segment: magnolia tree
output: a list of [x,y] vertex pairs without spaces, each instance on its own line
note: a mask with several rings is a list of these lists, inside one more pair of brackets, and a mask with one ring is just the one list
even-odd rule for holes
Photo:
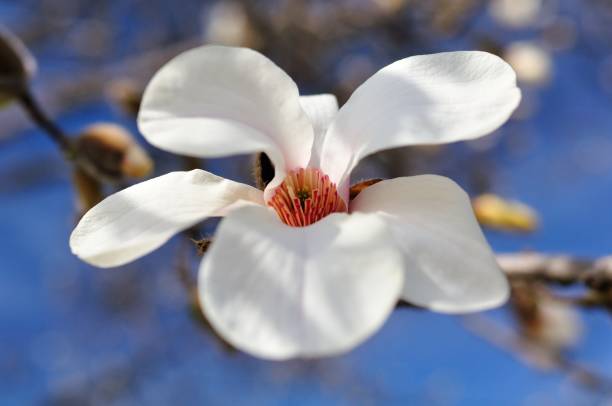
[[[262,359],[279,360],[327,357],[348,353],[377,332],[397,307],[451,314],[473,314],[466,326],[492,343],[527,358],[534,364],[568,372],[578,382],[605,392],[611,388],[605,377],[575,362],[565,353],[576,341],[581,329],[576,306],[612,309],[612,259],[579,259],[566,255],[549,255],[532,252],[494,254],[479,226],[527,232],[537,227],[537,214],[526,205],[486,193],[472,199],[455,181],[440,175],[413,175],[407,163],[430,158],[442,144],[476,140],[495,132],[511,118],[528,116],[534,90],[551,79],[550,52],[534,43],[521,41],[504,48],[484,37],[478,50],[403,56],[382,69],[374,70],[370,60],[345,60],[340,81],[326,76],[316,62],[337,44],[352,40],[358,31],[374,37],[382,36],[389,47],[413,37],[418,22],[440,35],[455,35],[479,9],[470,2],[457,2],[451,11],[436,2],[436,13],[419,3],[412,26],[403,21],[410,1],[376,2],[376,7],[358,12],[342,2],[328,8],[331,18],[299,20],[311,11],[302,2],[290,3],[284,14],[293,24],[283,24],[248,1],[218,2],[206,15],[204,40],[225,45],[184,44],[166,50],[149,65],[162,66],[139,85],[113,80],[111,95],[137,119],[138,128],[150,146],[179,156],[187,169],[151,176],[155,161],[125,128],[109,123],[92,123],[75,136],[68,135],[52,120],[29,88],[37,66],[29,50],[8,29],[0,31],[0,103],[18,103],[55,143],[71,166],[79,219],[66,242],[75,256],[98,268],[120,267],[153,252],[175,236],[193,243],[191,249],[201,257],[197,268],[184,270],[188,297],[223,344]],[[254,155],[253,185],[234,181],[198,168],[201,161],[183,158],[215,158],[248,154]],[[540,1],[492,1],[488,11],[501,24],[512,28],[530,26],[544,10]],[[364,157],[402,147],[414,147],[387,153],[388,178],[364,178],[355,170]],[[480,312],[506,305],[516,320],[511,329],[482,316]],[[570,27],[560,23],[548,35],[556,51],[571,45]],[[214,234],[202,240],[199,224],[212,216],[222,218]],[[581,285],[580,294],[559,296],[556,286]],[[302,91],[295,82],[329,93],[317,94]],[[289,47],[287,36],[310,47]],[[516,76],[527,88],[522,99]]]

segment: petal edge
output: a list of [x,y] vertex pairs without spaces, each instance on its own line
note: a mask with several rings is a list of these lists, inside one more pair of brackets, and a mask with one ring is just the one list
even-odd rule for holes
[[231,181],[201,170],[195,170],[188,172],[172,172],[129,187],[108,197],[86,213],[73,231],[70,238],[70,247],[73,253],[84,261],[99,267],[115,267],[132,261],[156,249],[177,233],[209,217],[223,216],[233,209],[245,204],[263,204],[262,192],[250,186]]
[[468,196],[457,184],[448,178],[432,175],[422,175],[394,179],[380,182],[364,190],[352,201],[351,210],[355,212],[378,212],[385,216],[404,252],[406,265],[405,282],[402,298],[410,302],[442,313],[460,313],[484,310],[499,306],[507,300],[509,295],[509,285],[476,221]]
[[[385,222],[376,215],[360,214],[352,216],[345,214],[334,214],[306,228],[291,228],[279,222],[275,214],[261,207],[246,207],[234,212],[222,221],[215,241],[202,262],[199,279],[200,302],[206,316],[218,333],[232,345],[255,356],[267,359],[282,360],[297,357],[329,356],[346,352],[373,334],[384,322],[395,306],[401,289],[403,260],[388,232]],[[239,249],[242,255],[231,255]]]
[[497,56],[482,51],[458,51],[408,57],[384,67],[361,85],[341,108],[335,120],[330,127],[323,143],[321,163],[323,169],[343,190],[348,187],[348,176],[360,159],[375,152],[401,146],[446,143],[477,138],[493,131],[505,122],[517,106],[521,98],[520,91],[516,86],[516,75],[510,66]]

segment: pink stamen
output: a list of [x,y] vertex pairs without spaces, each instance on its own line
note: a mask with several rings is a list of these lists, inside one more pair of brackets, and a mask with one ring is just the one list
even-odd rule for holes
[[277,213],[282,222],[288,225],[296,227],[308,226],[335,212],[346,212],[347,208],[345,203],[338,193],[335,184],[330,181],[329,177],[317,169],[309,168],[301,168],[289,173],[268,203]]

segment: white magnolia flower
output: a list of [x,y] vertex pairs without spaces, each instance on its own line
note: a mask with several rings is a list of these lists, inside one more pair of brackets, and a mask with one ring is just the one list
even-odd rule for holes
[[362,191],[354,200],[349,201],[350,173],[362,158],[379,150],[406,145],[444,143],[481,137],[505,122],[520,100],[513,70],[498,57],[482,52],[456,52],[406,58],[385,67],[360,86],[340,111],[333,95],[300,97],[295,83],[269,59],[250,49],[207,46],[185,52],[167,64],[155,75],[145,92],[139,118],[140,129],[150,143],[167,151],[199,157],[215,157],[264,151],[275,166],[275,177],[263,191],[199,170],[172,173],[135,185],[111,196],[87,213],[72,234],[70,244],[75,255],[96,266],[111,267],[124,264],[151,252],[179,232],[211,216],[226,216],[200,266],[199,289],[203,311],[219,334],[236,347],[262,358],[281,359],[329,355],[344,352],[362,342],[381,326],[400,298],[436,311],[454,313],[481,310],[496,306],[507,300],[508,286],[474,217],[467,195],[451,180],[438,176],[415,176],[382,181]]

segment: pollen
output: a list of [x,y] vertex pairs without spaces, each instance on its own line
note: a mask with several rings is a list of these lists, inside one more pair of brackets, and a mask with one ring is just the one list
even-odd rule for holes
[[295,227],[301,227],[310,225],[335,212],[346,212],[347,208],[345,203],[339,195],[335,184],[330,181],[329,177],[317,169],[311,168],[302,168],[289,173],[283,182],[276,190],[274,195],[268,204],[274,208],[283,223]]

